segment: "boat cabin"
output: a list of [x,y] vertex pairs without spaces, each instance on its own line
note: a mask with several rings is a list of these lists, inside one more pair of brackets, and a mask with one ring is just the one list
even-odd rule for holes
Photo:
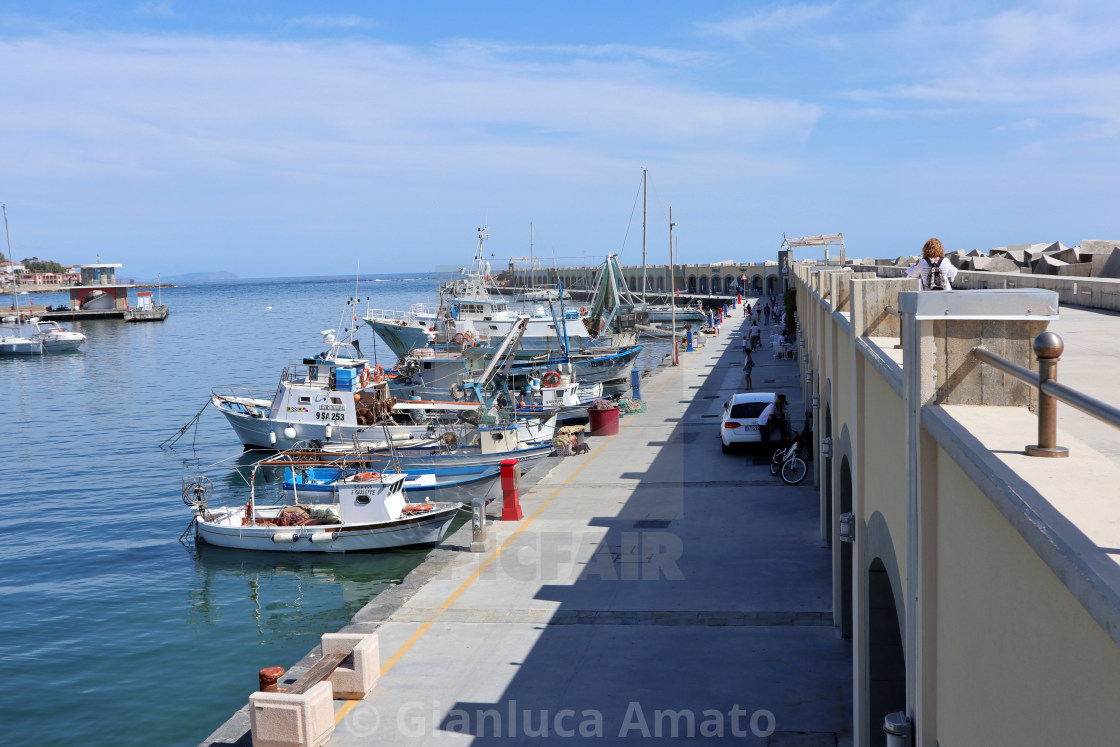
[[380,473],[366,472],[348,476],[335,482],[339,512],[343,524],[361,524],[396,520],[400,518],[407,502],[404,492],[404,485],[406,477],[405,473]]

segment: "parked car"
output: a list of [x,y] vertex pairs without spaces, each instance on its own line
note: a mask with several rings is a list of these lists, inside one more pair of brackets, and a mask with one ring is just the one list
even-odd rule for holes
[[754,443],[761,442],[761,434],[758,424],[758,417],[766,406],[775,400],[775,394],[771,392],[752,392],[736,393],[725,403],[720,428],[720,434],[723,453],[729,452],[735,443]]

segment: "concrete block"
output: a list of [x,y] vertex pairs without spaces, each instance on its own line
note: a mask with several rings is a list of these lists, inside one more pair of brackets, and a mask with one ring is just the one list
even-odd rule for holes
[[970,259],[963,250],[956,250],[946,255],[946,256],[951,264],[958,269],[967,269]]
[[329,682],[321,682],[300,695],[255,692],[250,695],[250,716],[252,743],[255,747],[319,747],[328,741],[334,729],[333,689]]
[[1091,277],[1092,263],[1090,262],[1082,263],[1076,262],[1057,268],[1057,276]]
[[967,257],[979,257],[986,256],[978,249],[973,249],[967,253]]
[[336,653],[348,654],[350,658],[337,667],[328,679],[333,688],[334,699],[360,700],[367,696],[379,681],[381,664],[379,650],[379,640],[377,634],[349,634],[335,633],[323,635],[321,643],[324,656]]
[[1098,273],[1098,277],[1115,279],[1120,278],[1120,247],[1112,251]]
[[1010,251],[1019,251],[1024,252],[1030,249],[1032,245],[1028,244],[1008,244],[1006,248]]
[[1076,263],[1080,261],[1078,254],[1075,250],[1066,247],[1059,242],[1056,242],[1046,249],[1045,255],[1069,263]]
[[1039,274],[1056,275],[1058,268],[1067,265],[1068,263],[1054,258],[1048,255],[1041,255],[1031,263],[1032,269],[1034,274]]
[[1120,247],[1120,240],[1083,239],[1077,248],[1080,253],[1087,254],[1102,254],[1107,255],[1111,254],[1114,248]]
[[970,265],[967,269],[975,271],[1002,272],[1019,272],[1019,266],[1011,259],[1004,257],[984,257],[971,257],[969,260]]

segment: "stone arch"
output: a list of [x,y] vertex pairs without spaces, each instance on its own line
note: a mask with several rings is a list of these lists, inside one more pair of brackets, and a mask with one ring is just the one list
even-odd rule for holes
[[767,293],[769,295],[778,295],[778,277],[775,275],[768,276],[766,281]]
[[697,279],[695,275],[689,275],[687,279],[687,293],[696,293],[697,283]]
[[708,294],[708,280],[707,276],[701,275],[698,280],[698,292],[701,294]]
[[751,282],[751,290],[754,295],[762,295],[763,291],[763,279],[761,275],[754,275]]
[[656,287],[658,292],[664,292],[665,288],[664,282],[665,278],[663,276],[659,276],[656,281]]
[[862,654],[858,669],[866,674],[867,696],[862,714],[871,745],[885,747],[885,737],[881,728],[885,716],[893,712],[906,710],[906,664],[904,642],[905,608],[902,581],[894,545],[886,519],[878,510],[872,514],[864,529],[867,557],[871,559],[864,572],[867,591],[862,611],[861,636],[866,636],[867,645]]
[[722,286],[722,282],[720,276],[716,275],[711,278],[711,292],[714,294],[720,294]]

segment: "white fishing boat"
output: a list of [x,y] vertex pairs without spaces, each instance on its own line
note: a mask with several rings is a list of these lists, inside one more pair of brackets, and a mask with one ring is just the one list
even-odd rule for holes
[[435,543],[443,539],[461,505],[457,503],[408,502],[404,490],[407,474],[364,472],[347,476],[335,482],[330,494],[316,493],[313,500],[297,491],[292,498],[277,504],[257,504],[254,489],[245,505],[214,507],[207,505],[213,486],[207,478],[199,477],[183,485],[183,500],[193,510],[196,541],[227,548],[262,551],[303,552],[351,552]]
[[61,327],[58,322],[50,321],[41,321],[36,316],[28,321],[34,332],[31,339],[40,341],[45,352],[54,354],[78,352],[87,339],[86,335]]
[[[399,400],[392,395],[380,367],[370,367],[368,360],[355,356],[351,343],[336,341],[331,329],[323,333],[331,349],[317,357],[285,368],[274,392],[233,387],[213,388],[211,402],[226,418],[245,447],[284,450],[309,441],[354,443],[429,439],[448,436],[457,443],[477,442],[476,425],[502,422],[501,409],[480,401]],[[514,418],[510,412],[507,424],[516,428],[519,442],[550,441],[555,433],[555,412],[536,418]]]
[[437,307],[430,304],[414,304],[407,312],[368,307],[362,318],[397,356],[404,356],[415,350],[432,345],[449,345],[461,350],[479,345],[486,346],[495,343],[509,333],[521,315],[529,318],[520,347],[527,352],[558,354],[570,349],[579,351],[610,344],[609,337],[600,339],[591,334],[582,320],[586,308],[559,309],[547,302],[558,300],[562,296],[545,294],[531,308],[521,311],[511,309],[508,301],[492,291],[491,266],[485,259],[483,245],[489,234],[481,227],[473,265],[461,269],[461,277],[440,289],[441,302]]

